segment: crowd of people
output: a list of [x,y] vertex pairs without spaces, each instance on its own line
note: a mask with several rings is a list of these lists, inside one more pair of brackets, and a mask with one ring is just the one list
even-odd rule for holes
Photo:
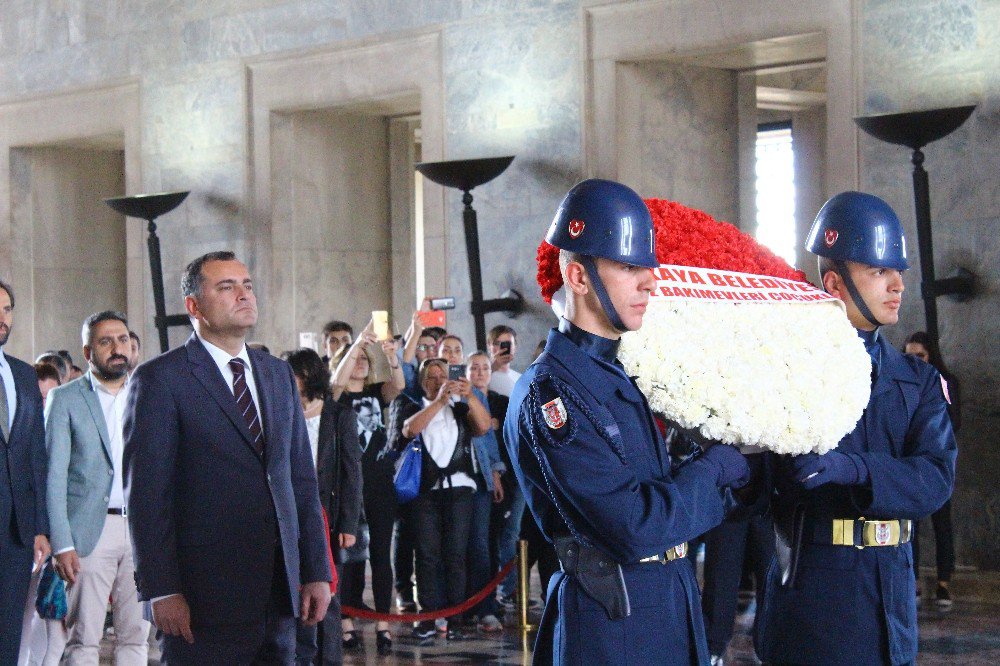
[[[613,332],[638,328],[644,311],[617,311],[618,290],[645,292],[646,275],[632,269],[656,262],[653,256],[603,259],[611,297],[586,298],[597,269],[571,250],[561,261],[574,308],[536,349],[527,383],[512,366],[518,347],[517,331],[504,324],[490,329],[485,350],[468,350],[460,336],[424,322],[428,301],[415,311],[406,334],[379,338],[373,320],[360,330],[338,319],[323,327],[321,351],[301,347],[276,356],[245,338],[257,320],[256,299],[246,267],[227,251],[200,256],[185,271],[183,291],[194,332],[185,345],[140,365],[140,342],[123,313],[109,310],[91,314],[81,326],[83,369],[64,351],[46,351],[30,366],[1,352],[13,328],[14,289],[0,281],[0,428],[11,481],[0,498],[0,564],[5,582],[0,588],[0,664],[96,663],[110,605],[116,664],[145,664],[151,621],[157,627],[164,663],[281,662],[336,663],[363,644],[351,609],[363,609],[369,569],[378,654],[393,653],[392,613],[430,613],[408,629],[416,641],[461,640],[470,632],[499,632],[514,605],[516,578],[512,572],[477,605],[460,613],[452,611],[490,583],[526,538],[546,595],[550,580],[567,595],[558,622],[576,632],[575,609],[593,606],[593,635],[617,645],[600,627],[631,614],[635,623],[667,602],[695,610],[688,578],[646,580],[635,563],[676,561],[700,538],[706,546],[702,617],[688,619],[691,627],[704,623],[713,664],[719,663],[731,636],[744,553],[750,552],[758,598],[784,604],[773,588],[774,530],[769,512],[723,518],[725,505],[758,472],[732,447],[712,447],[676,477],[688,485],[648,480],[676,506],[695,502],[699,511],[659,517],[686,535],[685,542],[645,558],[647,546],[667,539],[651,508],[620,537],[592,531],[597,522],[632,520],[637,493],[616,448],[633,441],[662,442],[638,389],[616,360]],[[795,458],[802,487],[862,485],[881,473],[842,454]],[[933,513],[937,550],[936,604],[950,605],[948,583],[955,564],[947,502]],[[939,370],[954,430],[960,426],[958,385],[926,333],[909,338],[904,351]],[[402,454],[416,444],[421,461],[417,497],[399,502],[395,480]],[[551,620],[536,649],[598,654],[600,644],[574,634],[552,645]],[[607,568],[610,552],[622,580],[590,579],[587,567]],[[702,651],[682,622],[664,639]],[[589,405],[569,387],[574,383],[609,397]],[[657,448],[648,462],[660,471],[675,469]],[[899,355],[875,335],[868,353]],[[834,269],[823,273],[831,294],[840,289]],[[567,577],[595,587],[567,588]],[[627,582],[635,605],[619,595]],[[784,650],[792,633],[777,639]]]

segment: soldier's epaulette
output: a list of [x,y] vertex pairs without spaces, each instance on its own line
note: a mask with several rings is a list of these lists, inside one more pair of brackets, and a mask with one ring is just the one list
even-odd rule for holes
[[581,403],[579,397],[573,389],[564,382],[545,371],[539,371],[530,388],[531,403],[528,410],[528,417],[535,432],[539,433],[545,442],[552,446],[557,447],[574,438],[579,427],[579,414],[571,415],[568,406]]

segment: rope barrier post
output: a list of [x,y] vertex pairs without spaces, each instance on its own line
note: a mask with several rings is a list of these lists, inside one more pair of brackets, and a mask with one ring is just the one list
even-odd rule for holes
[[529,633],[537,628],[528,623],[529,586],[530,588],[528,558],[528,541],[521,539],[518,544],[518,604],[520,615],[520,620],[522,651],[522,661],[526,664],[530,662],[530,652]]

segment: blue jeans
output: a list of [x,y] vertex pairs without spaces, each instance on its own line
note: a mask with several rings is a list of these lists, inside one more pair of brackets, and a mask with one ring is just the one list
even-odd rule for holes
[[[506,507],[504,522],[501,529],[498,548],[499,566],[503,566],[517,555],[517,545],[520,538],[522,517],[525,509],[525,498],[519,485],[515,482],[511,487],[505,486],[506,495],[504,503]],[[502,596],[509,596],[513,594],[517,584],[517,569],[515,568],[502,582],[499,588]]]
[[[492,495],[488,490],[474,492],[472,499],[472,510],[467,555],[468,581],[467,597],[471,597],[485,586],[492,577],[491,561],[489,547],[489,530],[492,500]],[[497,606],[495,594],[491,594],[469,611],[469,615],[477,615],[481,618],[487,615],[497,615]]]

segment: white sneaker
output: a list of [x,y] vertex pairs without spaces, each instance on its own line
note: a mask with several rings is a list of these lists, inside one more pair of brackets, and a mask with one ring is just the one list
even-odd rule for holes
[[503,630],[503,625],[495,615],[490,614],[481,619],[478,625],[479,630],[483,632],[490,633],[499,632]]
[[718,655],[712,655],[710,662],[711,666],[724,666],[724,661],[722,656]]

